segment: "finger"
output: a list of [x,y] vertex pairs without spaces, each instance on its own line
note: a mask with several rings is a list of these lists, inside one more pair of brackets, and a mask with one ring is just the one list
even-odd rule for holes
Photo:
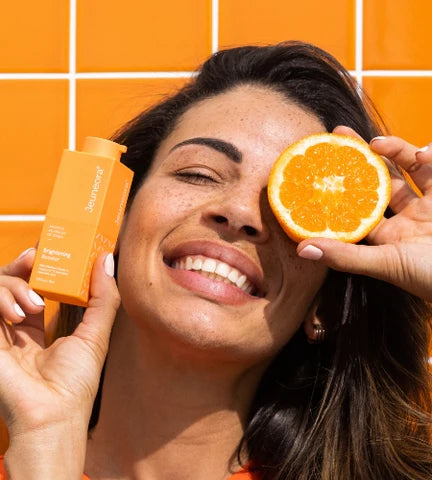
[[426,193],[432,189],[432,163],[421,163],[417,161],[420,154],[426,154],[428,159],[430,154],[427,152],[421,152],[418,154],[419,149],[415,146],[398,137],[391,136],[383,137],[379,136],[371,140],[370,146],[375,152],[386,157],[395,162],[407,172],[414,182],[423,193]]
[[35,248],[31,247],[20,254],[17,258],[7,265],[0,267],[0,275],[7,275],[19,277],[26,280],[30,277],[31,270],[33,266],[36,252]]
[[[40,346],[43,347],[45,343],[44,324],[44,303],[41,297],[32,290],[28,288],[26,282],[16,277],[7,277],[3,276],[2,280],[7,280],[8,286],[0,285],[0,317],[10,325],[14,325],[15,329],[15,338],[19,338],[26,343],[30,341],[35,342]],[[10,346],[10,339],[3,336],[0,341],[0,347]],[[4,328],[2,331],[4,335],[8,332]],[[12,288],[10,284],[15,284]]]
[[399,178],[394,178],[392,175],[391,194],[391,198],[389,204],[389,206],[394,213],[398,213],[404,209],[410,202],[419,198],[418,189],[412,185],[412,181],[410,182],[403,177]]
[[340,126],[336,126],[333,130],[333,133],[340,135],[344,135],[351,136],[358,139],[365,141],[356,131],[351,128],[347,126],[342,125],[338,125]]
[[[45,304],[42,298],[28,286],[27,282],[17,277],[13,277],[4,275],[0,277],[0,315],[13,321],[22,321],[29,314],[36,314],[41,312],[44,308]],[[10,316],[14,310],[15,315]]]
[[391,278],[391,265],[394,265],[394,247],[390,245],[373,246],[353,244],[342,242],[335,240],[320,238],[315,238],[303,241],[297,245],[297,252],[300,257],[316,261],[336,270],[357,274],[370,276],[379,279],[389,281],[396,280]]
[[74,334],[88,343],[94,350],[102,364],[108,349],[110,334],[117,310],[120,304],[120,298],[114,277],[114,263],[112,254],[102,254],[98,256],[93,269],[90,287],[90,300],[82,321],[75,330]]
[[3,287],[0,287],[0,315],[6,322],[15,323],[20,323],[25,319],[26,315],[9,290]]
[[[395,244],[389,244],[374,246],[352,244],[320,238],[306,240],[300,243],[297,248],[298,256],[316,261],[336,270],[369,276],[392,284],[428,301],[432,301],[431,281],[429,273],[420,272],[420,274],[415,274],[411,261],[403,251]],[[429,260],[429,245],[422,245],[418,254]],[[415,248],[418,250],[418,243]]]
[[419,149],[416,153],[416,157],[417,163],[423,164],[424,163],[432,163],[432,143],[429,144]]

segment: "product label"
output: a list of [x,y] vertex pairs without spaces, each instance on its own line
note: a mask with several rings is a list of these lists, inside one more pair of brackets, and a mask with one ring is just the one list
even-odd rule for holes
[[129,195],[130,187],[130,183],[127,179],[124,184],[124,186],[119,206],[115,220],[115,225],[120,226],[128,197]]
[[96,172],[89,198],[87,204],[84,208],[85,211],[92,213],[95,207],[102,180],[103,180],[104,169],[97,165],[96,168]]
[[62,219],[54,219],[47,217],[43,227],[41,236],[29,285],[35,290],[50,299],[57,300],[57,296],[62,294],[77,298],[81,290],[90,251],[96,235],[96,230],[94,226],[69,221]]

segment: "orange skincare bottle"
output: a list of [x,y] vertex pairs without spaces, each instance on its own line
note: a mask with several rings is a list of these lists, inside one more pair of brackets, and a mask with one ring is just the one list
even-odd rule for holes
[[120,162],[121,154],[125,152],[127,147],[105,139],[94,137],[86,137],[82,151],[64,150],[46,215],[30,280],[30,287],[48,299],[86,307],[89,297],[89,288],[91,271],[97,255],[104,251],[113,252],[115,247],[132,181],[133,172]]

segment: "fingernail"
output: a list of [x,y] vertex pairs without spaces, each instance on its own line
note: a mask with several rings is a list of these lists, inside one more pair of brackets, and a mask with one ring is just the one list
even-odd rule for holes
[[311,260],[319,260],[323,255],[323,251],[317,247],[316,247],[312,245],[307,245],[306,247],[301,250],[298,254],[300,257]]
[[26,318],[24,317],[26,316],[24,312],[21,308],[16,302],[14,305],[14,307],[15,313],[22,318]]
[[17,258],[17,260],[22,258],[27,255],[30,251],[34,250],[34,247],[31,247],[27,249],[20,254]]
[[37,293],[32,290],[29,290],[28,292],[28,296],[32,302],[33,303],[38,306],[45,306],[45,304],[43,300]]
[[373,138],[372,138],[370,142],[372,142],[376,140],[384,140],[387,138],[384,136],[377,136]]
[[429,150],[430,146],[431,145],[427,145],[423,147],[419,149],[418,149],[416,153],[420,153],[425,152],[428,150]]
[[104,264],[105,271],[108,276],[113,277],[114,275],[114,263],[113,254],[109,253],[106,257]]

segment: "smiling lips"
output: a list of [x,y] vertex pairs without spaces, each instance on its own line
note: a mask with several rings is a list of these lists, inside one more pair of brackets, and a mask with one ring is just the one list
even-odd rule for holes
[[213,280],[236,286],[245,292],[252,295],[256,294],[256,289],[251,281],[247,277],[247,276],[235,268],[222,261],[200,255],[198,256],[195,255],[178,258],[172,263],[171,268],[186,270],[197,272]]

